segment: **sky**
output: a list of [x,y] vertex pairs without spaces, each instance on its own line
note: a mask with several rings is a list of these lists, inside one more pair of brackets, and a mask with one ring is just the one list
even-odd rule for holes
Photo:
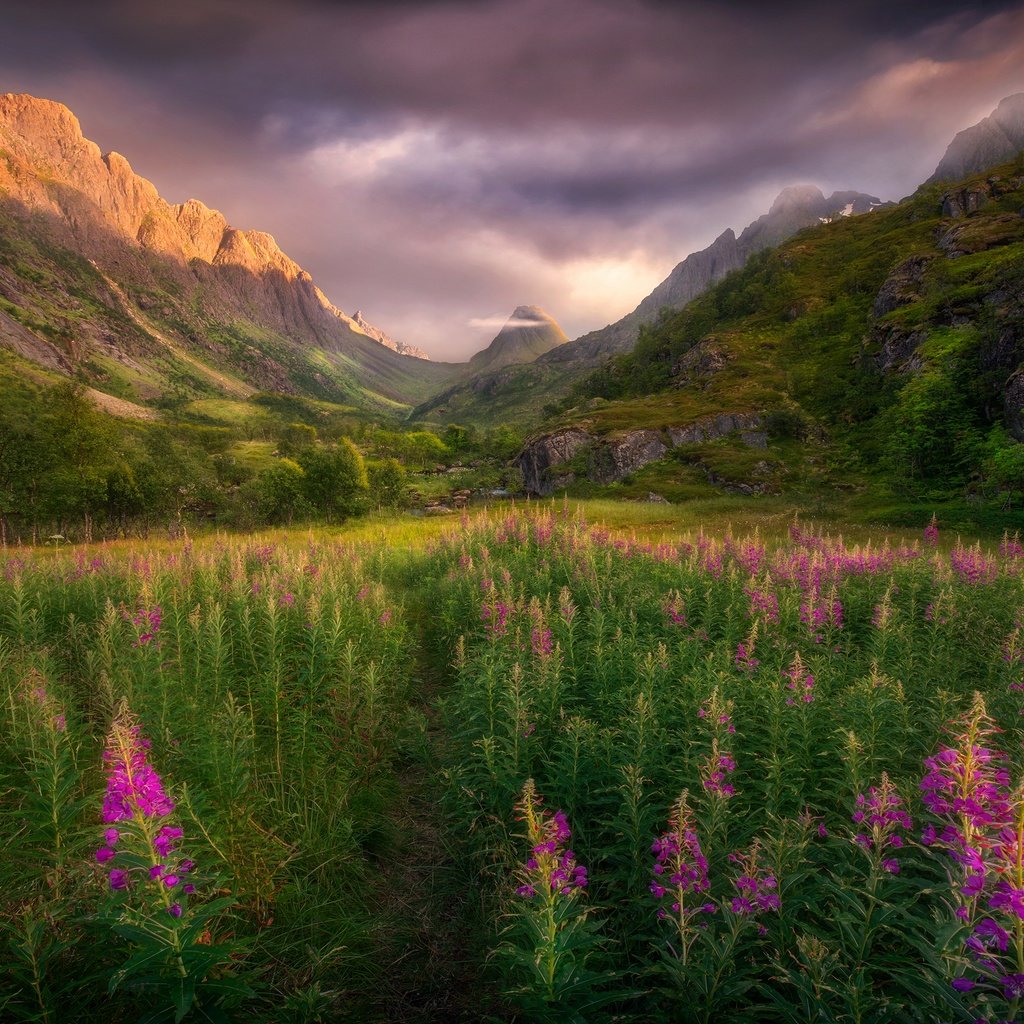
[[67,103],[102,150],[117,150],[172,203],[198,197],[239,228],[267,230],[337,304],[440,359],[463,359],[486,344],[517,305],[541,305],[572,338],[627,314],[688,253],[704,247],[726,228],[740,229],[767,209],[781,187],[804,182],[898,200],[931,173],[954,133],[988,115],[1002,97],[1024,90],[1024,3],[875,0],[842,3],[691,0],[160,0],[2,0],[0,91],[29,93]]

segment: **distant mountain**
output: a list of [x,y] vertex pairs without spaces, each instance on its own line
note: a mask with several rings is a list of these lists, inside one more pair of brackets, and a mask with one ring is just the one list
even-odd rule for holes
[[977,124],[957,133],[928,182],[956,181],[969,175],[979,173],[1011,159],[1024,149],[1024,92],[1005,97],[992,113]]
[[655,321],[662,309],[679,309],[729,273],[740,268],[754,253],[777,245],[800,230],[820,223],[823,219],[867,212],[882,204],[876,197],[853,191],[835,192],[826,198],[819,188],[809,185],[785,187],[774,201],[769,211],[747,226],[737,237],[731,228],[724,231],[710,246],[688,256],[630,313],[611,325],[583,336],[542,358],[546,363],[592,362],[617,352],[629,351],[636,342],[640,326]]
[[352,315],[351,319],[354,325],[369,337],[385,347],[399,354],[429,361],[429,355],[421,348],[393,339],[382,330],[369,323],[362,315],[362,311],[357,309]]
[[494,371],[511,364],[528,363],[566,343],[567,337],[557,322],[539,306],[523,305],[516,308],[499,332],[486,348],[478,352],[469,360],[468,369],[472,374]]
[[347,316],[318,289],[309,274],[282,251],[269,233],[234,228],[221,213],[194,199],[171,205],[119,153],[105,153],[84,137],[75,115],[62,104],[26,95],[1,94],[0,111],[0,313],[18,325],[0,331],[0,343],[37,363],[84,378],[89,385],[144,404],[174,393],[184,397],[269,389],[392,408],[421,400],[454,373],[451,367],[399,354],[403,348],[371,325]]

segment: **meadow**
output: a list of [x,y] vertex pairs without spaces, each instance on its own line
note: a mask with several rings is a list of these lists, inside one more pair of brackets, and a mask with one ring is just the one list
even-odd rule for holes
[[5,551],[0,582],[0,1018],[13,1021],[360,1020],[995,1022],[1024,1018],[1024,547],[1014,535],[974,544],[930,524],[910,536],[834,535],[785,515],[690,518],[661,508],[537,505],[438,520],[171,542]]

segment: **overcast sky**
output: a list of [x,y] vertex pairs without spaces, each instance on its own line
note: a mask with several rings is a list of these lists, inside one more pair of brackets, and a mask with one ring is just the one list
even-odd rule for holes
[[449,0],[445,2],[330,2],[323,0],[4,1],[0,48],[0,91],[28,92],[67,103],[100,147],[119,151],[173,203],[195,197],[220,210],[238,227],[268,230],[335,302],[439,358],[465,358],[496,333],[489,323],[522,303],[544,306],[573,338],[628,313],[685,255],[763,213],[782,186],[805,182],[899,199],[930,174],[954,133],[988,114],[1003,96],[1024,90],[1024,3],[873,0],[843,4],[632,0]]

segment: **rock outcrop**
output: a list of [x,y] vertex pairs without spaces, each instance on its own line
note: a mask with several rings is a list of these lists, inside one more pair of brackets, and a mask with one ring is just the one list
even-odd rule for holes
[[629,431],[611,438],[602,438],[578,427],[567,428],[530,439],[516,460],[523,477],[525,491],[533,495],[546,496],[576,480],[576,469],[581,469],[589,479],[602,484],[613,483],[662,458],[674,447],[704,443],[735,434],[750,448],[767,448],[767,435],[763,429],[763,416],[749,413],[731,413],[702,418],[690,424],[659,431],[644,429]]
[[571,482],[575,477],[559,470],[574,458],[579,452],[595,442],[596,438],[582,429],[568,428],[548,435],[541,436],[530,441],[515,461],[522,473],[525,488],[528,493],[541,496],[553,493],[558,477],[564,483]]
[[726,349],[718,344],[714,338],[705,338],[681,355],[672,367],[671,374],[673,388],[692,387],[707,382],[727,365],[730,357]]
[[1008,161],[1024,149],[1024,93],[1018,93],[1003,99],[992,113],[977,124],[958,133],[951,142],[929,181],[955,181],[986,170]]

